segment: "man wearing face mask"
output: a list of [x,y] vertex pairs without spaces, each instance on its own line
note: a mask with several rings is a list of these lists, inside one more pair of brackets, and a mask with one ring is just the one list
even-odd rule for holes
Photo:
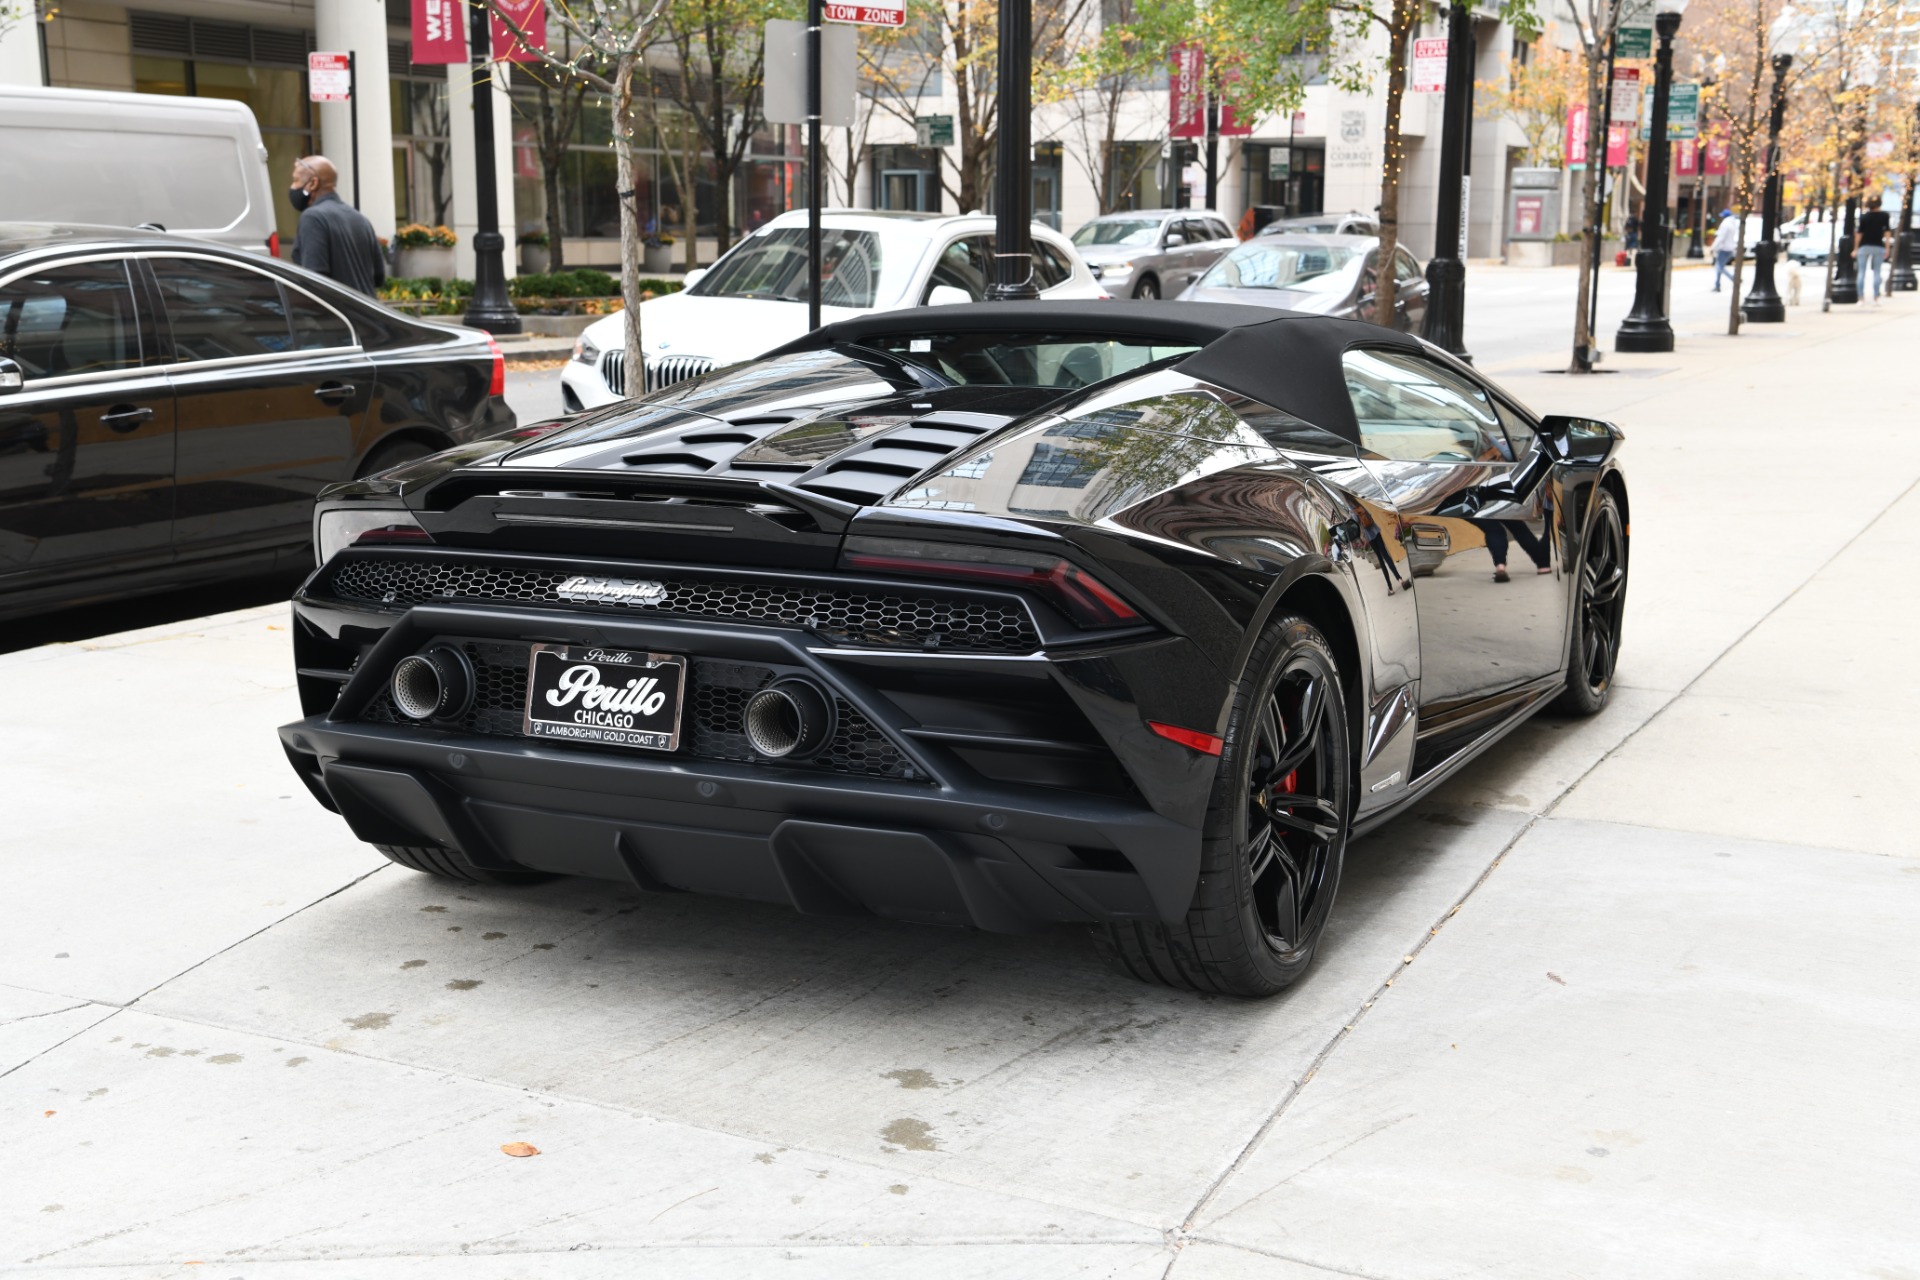
[[371,221],[340,199],[336,189],[338,178],[334,164],[318,154],[294,162],[289,200],[300,214],[292,256],[294,263],[371,297],[386,280],[385,259]]

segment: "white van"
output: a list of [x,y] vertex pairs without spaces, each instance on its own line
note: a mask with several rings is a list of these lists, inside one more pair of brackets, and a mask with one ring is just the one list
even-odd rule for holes
[[149,224],[183,236],[213,240],[241,250],[270,255],[276,250],[276,226],[265,151],[254,115],[244,103],[205,98],[0,85],[0,221],[135,227]]

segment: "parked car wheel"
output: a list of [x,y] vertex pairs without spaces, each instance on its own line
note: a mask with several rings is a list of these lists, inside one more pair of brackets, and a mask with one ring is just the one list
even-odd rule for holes
[[531,871],[502,871],[472,867],[445,849],[434,847],[406,847],[386,845],[374,845],[380,852],[395,864],[443,879],[467,884],[524,885],[538,883],[557,878],[550,873]]
[[1583,551],[1578,582],[1579,599],[1572,617],[1572,647],[1567,687],[1554,704],[1558,710],[1577,715],[1594,715],[1604,708],[1610,696],[1612,679],[1619,652],[1628,572],[1627,537],[1616,497],[1606,488],[1596,490],[1596,506]]
[[1132,296],[1137,299],[1152,300],[1161,298],[1161,291],[1157,278],[1149,276],[1140,280],[1135,286]]
[[1286,615],[1274,619],[1257,644],[1233,707],[1203,838],[1201,874],[1192,908],[1178,925],[1140,922],[1096,926],[1095,944],[1108,961],[1135,978],[1199,990],[1251,997],[1271,996],[1300,978],[1311,962],[1336,892],[1350,826],[1351,774],[1346,706],[1338,666],[1322,633],[1301,617]]

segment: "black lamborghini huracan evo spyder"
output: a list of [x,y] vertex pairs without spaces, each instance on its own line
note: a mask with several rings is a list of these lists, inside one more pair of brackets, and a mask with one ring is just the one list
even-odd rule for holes
[[302,720],[280,731],[291,760],[318,799],[397,864],[459,881],[515,884],[559,873],[1000,932],[1087,921],[1107,958],[1140,978],[1253,997],[1279,991],[1306,970],[1334,900],[1347,840],[1395,815],[1542,706],[1590,715],[1606,704],[1618,649],[1628,561],[1628,497],[1610,424],[1532,414],[1478,374],[1416,339],[1362,323],[1234,306],[1103,302],[930,307],[839,322],[763,357],[577,418],[542,436],[479,441],[327,492],[316,511],[317,570],[294,600]]

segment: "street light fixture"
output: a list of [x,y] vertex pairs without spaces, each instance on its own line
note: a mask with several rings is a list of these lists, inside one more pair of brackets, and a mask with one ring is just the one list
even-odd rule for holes
[[[1832,278],[1827,301],[1833,305],[1857,305],[1860,301],[1857,266],[1853,241],[1859,213],[1864,212],[1860,196],[1864,177],[1862,158],[1864,150],[1868,103],[1863,95],[1854,106],[1855,123],[1850,127],[1847,159],[1849,195],[1846,200],[1838,250],[1834,257]],[[1851,88],[1870,90],[1878,84],[1878,66],[1869,56],[1863,55],[1855,65]]]
[[[1704,142],[1696,135],[1694,158],[1695,185],[1691,209],[1689,244],[1685,255],[1689,260],[1697,260],[1705,257],[1703,238],[1707,186]],[[1727,69],[1725,54],[1716,54],[1711,64],[1697,53],[1694,58],[1695,76],[1700,85],[1702,98],[1701,124],[1705,122],[1705,103],[1708,91],[1718,83],[1719,76]]]
[[1800,20],[1789,5],[1771,26],[1769,37],[1773,75],[1765,183],[1762,200],[1762,238],[1755,248],[1755,272],[1753,285],[1742,305],[1743,316],[1749,323],[1777,323],[1786,321],[1786,306],[1776,287],[1775,270],[1779,252],[1777,233],[1781,202],[1780,137],[1786,104],[1786,77],[1801,46]]
[[1465,212],[1468,177],[1467,135],[1472,111],[1474,47],[1472,16],[1467,0],[1453,0],[1449,14],[1446,87],[1443,109],[1435,251],[1426,268],[1429,294],[1421,336],[1463,360],[1471,359],[1463,345],[1466,239]]
[[522,323],[507,291],[504,261],[505,239],[499,229],[499,206],[495,150],[494,89],[493,69],[489,59],[490,35],[487,5],[482,1],[469,3],[472,74],[472,110],[475,156],[476,233],[473,239],[475,258],[474,290],[463,323],[493,334],[520,334]]
[[1666,281],[1672,247],[1667,205],[1670,159],[1667,126],[1672,77],[1672,41],[1679,28],[1688,0],[1658,0],[1654,21],[1658,44],[1647,175],[1641,220],[1642,244],[1636,256],[1635,304],[1616,335],[1616,351],[1639,353],[1669,352],[1674,349],[1674,333],[1664,310]]

